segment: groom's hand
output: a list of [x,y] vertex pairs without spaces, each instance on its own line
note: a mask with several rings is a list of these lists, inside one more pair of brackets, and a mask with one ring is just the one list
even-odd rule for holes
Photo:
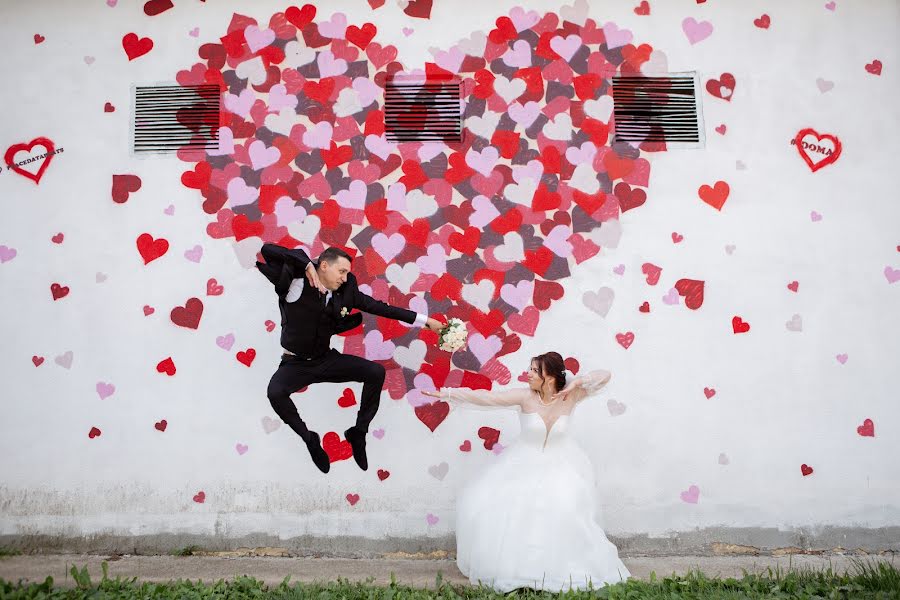
[[426,323],[426,326],[433,331],[438,332],[446,325],[433,318],[429,318]]

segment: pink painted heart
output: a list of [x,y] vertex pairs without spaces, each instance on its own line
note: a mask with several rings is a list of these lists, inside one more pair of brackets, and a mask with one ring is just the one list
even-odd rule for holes
[[704,40],[712,34],[713,30],[713,25],[707,21],[697,21],[692,17],[687,17],[682,22],[682,28],[688,40],[692,45]]
[[[355,252],[353,271],[362,287],[369,285],[378,299],[413,308],[410,292],[418,296],[416,309],[445,318],[456,317],[473,326],[480,338],[466,350],[469,362],[449,363],[445,354],[426,352],[421,369],[437,387],[450,379],[486,389],[510,376],[502,358],[517,349],[520,335],[535,336],[543,312],[567,293],[566,279],[602,252],[610,222],[617,223],[620,210],[637,210],[645,202],[650,166],[645,149],[612,145],[609,133],[612,105],[609,87],[600,85],[594,74],[637,74],[653,47],[636,42],[632,31],[609,21],[600,26],[580,10],[566,8],[563,16],[514,8],[508,17],[484,21],[486,36],[476,36],[435,52],[433,61],[412,69],[397,62],[397,47],[377,43],[377,27],[350,23],[342,11],[317,20],[315,7],[306,4],[259,22],[250,16],[234,15],[221,42],[200,47],[200,61],[180,71],[193,77],[227,81],[219,132],[228,147],[179,157],[188,164],[185,185],[200,192],[209,220],[207,235],[236,243],[273,241],[293,248],[302,243],[313,257],[332,244]],[[387,80],[438,82],[457,75],[468,112],[462,141],[449,140],[439,144],[387,140],[383,89]],[[417,339],[377,330],[378,321],[366,314],[366,327],[345,337],[345,345],[396,370],[393,354]],[[463,300],[463,288],[488,275],[495,291],[477,306]],[[280,130],[272,117],[285,107],[310,118]],[[436,411],[415,405],[416,414],[430,429],[441,423]],[[399,365],[399,391],[410,391],[415,372]],[[385,272],[394,265],[404,270],[385,280]],[[430,346],[436,340],[424,330],[421,339]],[[591,169],[602,150],[601,170]],[[410,272],[411,281],[395,275]]]
[[244,39],[249,50],[253,53],[257,53],[265,47],[272,43],[275,39],[275,32],[270,29],[260,29],[255,25],[249,25],[244,30]]
[[184,252],[184,255],[186,259],[192,262],[198,263],[201,259],[203,254],[203,248],[199,245],[195,245],[194,247]]
[[250,144],[249,150],[249,154],[251,165],[254,170],[261,170],[276,163],[281,157],[280,151],[275,147],[271,147],[267,148],[264,142],[259,139]]
[[679,494],[683,502],[695,504],[698,502],[700,492],[699,487],[695,485],[691,485],[686,491],[683,491]]
[[231,333],[221,336],[217,336],[216,341],[217,346],[227,351],[230,351],[235,341],[235,336]]
[[0,245],[0,263],[5,263],[10,261],[14,259],[17,255],[17,251],[15,248],[11,248],[4,245]]
[[884,275],[890,285],[900,280],[900,269],[895,269],[889,265],[884,268]]
[[101,399],[105,399],[111,396],[115,391],[115,386],[112,384],[104,382],[98,382],[96,385],[96,391],[98,395]]

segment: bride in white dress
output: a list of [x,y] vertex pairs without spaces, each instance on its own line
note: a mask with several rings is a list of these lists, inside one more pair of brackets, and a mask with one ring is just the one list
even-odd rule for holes
[[458,388],[444,388],[426,395],[449,401],[454,406],[465,404],[487,407],[509,408],[520,411],[521,434],[515,442],[504,448],[498,459],[464,486],[457,499],[456,531],[457,541],[457,565],[474,585],[482,583],[504,593],[517,588],[532,588],[556,592],[574,589],[600,588],[627,579],[630,573],[618,556],[617,548],[607,538],[597,519],[598,509],[593,468],[589,458],[567,431],[574,408],[586,397],[600,391],[610,379],[610,373],[600,370],[567,381],[562,357],[556,351],[533,357],[528,375],[529,386],[496,392]]

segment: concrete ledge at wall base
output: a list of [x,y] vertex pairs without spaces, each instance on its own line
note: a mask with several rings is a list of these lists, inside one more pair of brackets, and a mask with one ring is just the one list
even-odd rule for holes
[[[376,559],[408,558],[455,559],[455,539],[453,535],[404,538],[373,538],[344,536],[326,537],[301,536],[284,539],[263,533],[240,536],[165,533],[131,536],[116,534],[74,535],[70,532],[66,535],[50,535],[43,533],[0,535],[0,547],[25,553],[74,553],[118,555],[166,555],[192,549],[191,554],[205,553],[210,556],[266,556],[325,558]],[[624,537],[608,536],[623,557],[650,556],[765,556],[837,554],[880,555],[900,552],[900,526],[869,528],[821,526],[788,530],[773,528],[739,528],[717,527],[685,532],[675,532],[665,537],[644,535]]]
[[[365,582],[375,585],[388,585],[394,578],[399,584],[428,589],[435,589],[439,573],[442,581],[455,585],[464,585],[469,583],[452,560],[290,558],[261,556],[251,557],[188,556],[111,556],[80,554],[37,554],[0,557],[0,578],[10,581],[41,582],[48,576],[53,576],[55,586],[69,588],[76,584],[70,573],[72,567],[87,568],[93,582],[101,579],[102,563],[106,562],[110,578],[136,578],[140,582],[167,582],[180,579],[198,580],[208,583],[244,575],[251,576],[269,586],[277,586],[289,575],[291,582],[322,582],[342,579],[352,582]],[[745,573],[769,576],[779,571],[831,571],[836,574],[857,573],[857,561],[869,565],[880,562],[900,568],[900,556],[880,556],[858,559],[854,556],[805,554],[784,556],[689,556],[625,557],[623,561],[634,578],[647,581],[654,572],[659,579],[698,570],[708,577],[742,577]]]

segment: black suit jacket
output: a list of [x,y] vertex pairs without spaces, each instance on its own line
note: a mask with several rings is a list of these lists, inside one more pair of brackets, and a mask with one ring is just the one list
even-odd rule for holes
[[[332,293],[330,307],[337,322],[336,333],[340,333],[357,327],[362,321],[361,313],[349,313],[355,308],[368,313],[413,324],[416,318],[416,312],[393,306],[375,299],[360,291],[354,273],[348,273],[347,281]],[[257,262],[256,266],[273,285],[280,300],[284,301],[292,281],[296,278],[305,278],[306,267],[311,262],[317,267],[319,261],[312,261],[302,249],[289,249],[275,244],[267,243],[262,246],[261,253],[266,262]],[[340,317],[341,308],[347,308],[347,317]],[[310,285],[307,280],[304,285]]]

